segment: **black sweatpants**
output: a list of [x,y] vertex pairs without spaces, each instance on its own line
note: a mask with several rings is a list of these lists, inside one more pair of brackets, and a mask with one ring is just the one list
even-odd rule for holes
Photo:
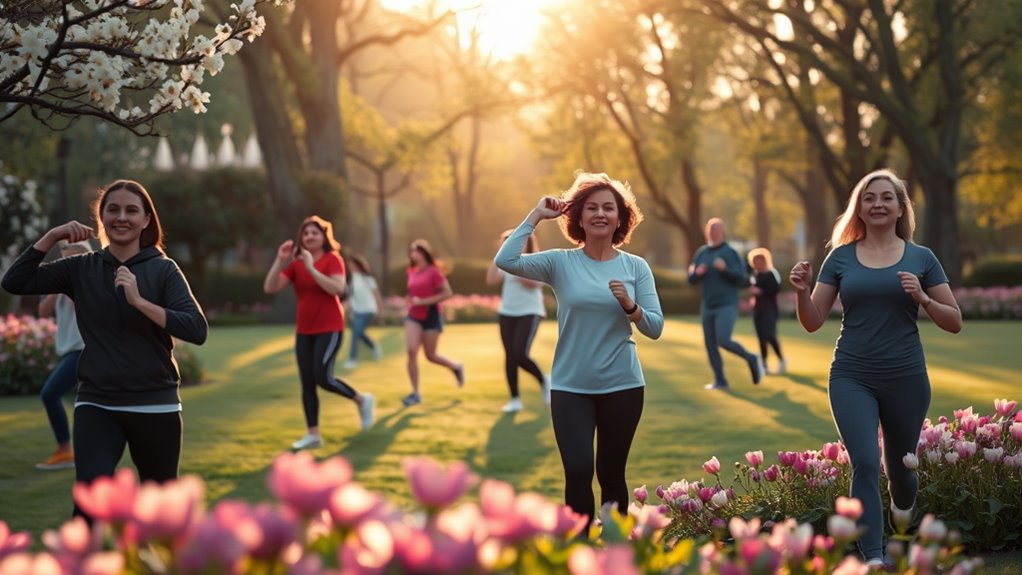
[[[629,494],[625,476],[626,465],[630,447],[642,413],[645,388],[638,387],[605,394],[581,394],[554,390],[551,395],[551,411],[553,427],[565,474],[565,503],[577,513],[588,516],[591,524],[595,514],[595,506],[592,479],[595,470],[601,491],[601,505],[614,501],[621,513],[626,513],[629,502]],[[595,461],[593,443],[596,438]]]
[[505,371],[511,397],[515,398],[519,396],[518,375],[518,369],[522,368],[534,377],[542,385],[544,380],[542,372],[538,366],[529,356],[530,349],[541,318],[537,315],[515,316],[499,315],[499,325],[501,338],[505,353]]
[[784,360],[777,335],[777,327],[779,316],[779,310],[775,307],[768,307],[762,308],[756,307],[753,312],[753,321],[759,344],[762,358],[765,363],[767,358],[768,346],[773,348],[779,360]]
[[[74,409],[73,435],[75,458],[76,481],[88,483],[100,477],[112,477],[127,445],[141,481],[153,481],[160,483],[177,478],[182,445],[183,423],[181,412],[161,413],[145,413],[114,411],[90,405],[81,405]],[[74,515],[88,517],[76,504]]]
[[356,390],[347,383],[333,375],[335,359],[343,341],[343,331],[314,334],[297,334],[295,347],[296,357],[302,389],[302,401],[307,427],[318,427],[319,403],[316,387],[319,387],[353,400],[357,395]]

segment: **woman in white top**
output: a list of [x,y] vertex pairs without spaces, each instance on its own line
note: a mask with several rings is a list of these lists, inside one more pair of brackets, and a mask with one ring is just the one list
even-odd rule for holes
[[366,344],[372,351],[377,362],[382,356],[382,350],[379,343],[375,342],[366,335],[366,329],[369,323],[377,317],[383,306],[377,283],[372,274],[370,266],[365,257],[360,254],[356,254],[350,257],[352,274],[348,286],[352,316],[352,340],[348,360],[343,363],[342,368],[349,369],[357,368],[358,360],[358,346],[360,341]]
[[[548,406],[550,402],[550,390],[549,379],[529,356],[532,343],[540,321],[546,315],[542,291],[542,283],[516,276],[505,278],[507,274],[492,263],[487,272],[487,284],[492,285],[503,282],[499,315],[500,334],[505,353],[505,371],[511,397],[510,401],[502,408],[506,414],[522,410],[518,384],[518,369],[522,368],[536,378],[540,385],[544,401]],[[536,238],[533,233],[528,239],[523,253],[534,253],[539,250]],[[501,235],[498,249],[514,230],[510,228]]]

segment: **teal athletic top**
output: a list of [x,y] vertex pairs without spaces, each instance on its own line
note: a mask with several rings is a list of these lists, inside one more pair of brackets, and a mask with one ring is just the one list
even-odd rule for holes
[[525,221],[505,240],[495,258],[496,266],[511,274],[549,284],[554,290],[557,300],[558,339],[556,344],[552,370],[551,389],[582,394],[604,394],[644,386],[644,378],[637,354],[630,321],[608,287],[609,282],[616,279],[624,283],[629,295],[643,310],[642,319],[635,324],[640,332],[653,339],[659,338],[663,329],[664,319],[650,267],[643,258],[618,250],[616,257],[603,262],[590,259],[581,249],[553,249],[535,253],[521,254],[526,242],[535,227]]
[[[701,291],[701,309],[714,309],[727,306],[738,306],[738,289],[746,282],[745,266],[740,256],[726,241],[717,246],[703,245],[696,252],[691,263],[697,266],[704,263],[707,267],[706,273],[700,277],[693,272],[688,274],[688,279],[691,284],[699,284]],[[722,258],[727,266],[722,270],[718,270],[712,263],[718,258]]]
[[917,327],[918,305],[903,289],[897,273],[901,271],[911,272],[920,278],[920,284],[924,289],[949,282],[935,255],[928,248],[905,241],[905,249],[900,262],[886,268],[869,268],[860,263],[856,255],[855,243],[843,245],[831,251],[822,265],[818,282],[837,287],[843,309],[841,328],[831,366],[831,376],[868,376],[899,377],[926,373],[925,358]]

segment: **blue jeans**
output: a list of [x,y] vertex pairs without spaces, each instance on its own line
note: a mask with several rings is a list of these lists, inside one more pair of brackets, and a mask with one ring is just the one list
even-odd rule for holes
[[720,384],[728,384],[723,369],[723,363],[719,348],[723,348],[730,352],[740,356],[748,362],[755,361],[755,356],[751,354],[740,344],[732,339],[732,332],[738,316],[738,309],[737,305],[702,309],[702,324],[704,335],[704,341],[711,367],[714,373],[714,382]]
[[70,431],[67,416],[62,401],[64,395],[77,384],[77,366],[81,350],[66,353],[48,377],[40,393],[40,397],[46,410],[49,421],[57,442],[61,444],[70,442]]
[[357,360],[358,354],[358,345],[360,341],[365,343],[371,349],[376,349],[376,344],[366,334],[366,329],[369,323],[376,317],[376,313],[368,312],[363,313],[357,312],[353,314],[352,327],[352,338],[349,356],[349,360]]

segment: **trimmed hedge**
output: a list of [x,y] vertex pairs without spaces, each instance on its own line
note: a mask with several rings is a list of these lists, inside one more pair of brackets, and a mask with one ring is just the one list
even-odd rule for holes
[[962,283],[967,287],[1009,287],[1022,285],[1022,253],[1012,255],[996,255],[983,257],[975,265],[971,273]]

